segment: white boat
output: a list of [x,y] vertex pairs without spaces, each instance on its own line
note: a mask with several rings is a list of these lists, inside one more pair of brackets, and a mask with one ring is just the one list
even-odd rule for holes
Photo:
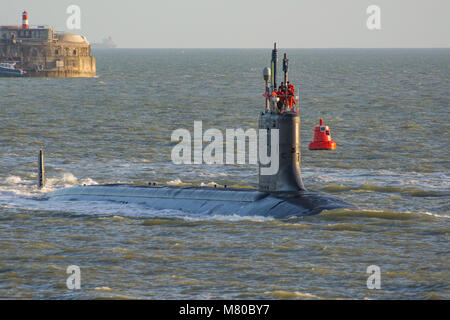
[[15,68],[16,62],[10,63],[12,62],[3,62],[1,63],[0,64],[0,76],[16,76],[20,77],[25,75],[26,72],[21,69],[17,69]]

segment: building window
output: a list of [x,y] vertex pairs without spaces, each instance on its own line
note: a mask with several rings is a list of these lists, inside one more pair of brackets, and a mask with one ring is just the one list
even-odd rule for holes
[[77,51],[75,50],[73,50],[73,55],[76,55],[77,53]]
[[57,48],[55,51],[55,55],[58,55],[59,54],[59,50]]

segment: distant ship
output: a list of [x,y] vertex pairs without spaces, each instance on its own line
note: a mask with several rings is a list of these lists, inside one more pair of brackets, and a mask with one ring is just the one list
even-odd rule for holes
[[0,63],[0,75],[5,76],[15,76],[19,77],[24,76],[26,72],[21,69],[16,69],[15,67],[16,63],[14,62],[12,63],[6,62],[2,63]]
[[92,43],[91,46],[94,49],[112,49],[117,47],[116,43],[113,40],[111,36],[107,37],[109,38],[104,38],[101,43]]

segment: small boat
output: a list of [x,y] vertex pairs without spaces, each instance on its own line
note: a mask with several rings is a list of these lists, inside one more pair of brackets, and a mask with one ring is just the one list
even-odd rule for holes
[[2,62],[4,63],[0,63],[0,76],[15,76],[19,77],[24,76],[26,72],[21,69],[16,69],[15,67],[16,63],[15,62],[11,63],[7,62]]

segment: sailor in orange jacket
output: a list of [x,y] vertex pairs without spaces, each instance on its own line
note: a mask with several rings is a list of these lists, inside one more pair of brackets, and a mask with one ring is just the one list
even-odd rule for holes
[[291,110],[294,104],[295,106],[296,102],[294,97],[295,95],[295,89],[294,85],[293,85],[288,82],[287,81],[288,87],[288,94],[287,101],[290,109],[291,107]]
[[289,81],[287,82],[288,90],[296,91],[295,90],[295,88],[293,84],[292,85]]

